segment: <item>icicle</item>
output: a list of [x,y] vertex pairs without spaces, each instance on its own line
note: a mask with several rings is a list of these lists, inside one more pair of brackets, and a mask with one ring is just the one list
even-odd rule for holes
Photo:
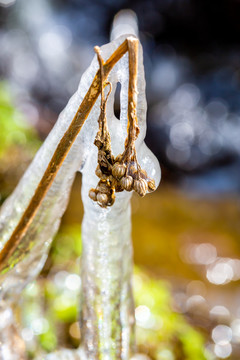
[[[132,266],[131,221],[130,199],[132,193],[124,191],[116,194],[116,200],[113,206],[105,209],[101,208],[88,197],[88,192],[91,187],[95,187],[98,181],[95,171],[97,164],[97,148],[93,146],[82,171],[83,175],[82,186],[82,198],[84,206],[84,217],[82,227],[83,252],[82,259],[82,282],[83,286],[82,333],[84,347],[88,359],[96,359],[100,358],[105,360],[116,359],[128,360],[134,349],[134,309],[131,286]],[[129,64],[128,53],[116,64],[108,79],[112,83],[113,90],[110,95],[107,107],[107,120],[110,131],[112,148],[115,156],[123,152],[125,139],[127,134],[128,92],[129,74]],[[140,133],[136,145],[139,163],[155,181],[158,185],[160,175],[159,166],[156,159],[143,142],[146,130],[146,110],[145,85],[142,52],[140,47],[138,60],[137,97],[137,114]],[[120,121],[115,117],[113,110],[114,94],[118,81],[121,85],[120,100],[121,104]],[[108,54],[107,50],[111,44],[102,49],[101,54],[106,60]],[[121,43],[124,38],[120,38],[115,43]]]
[[[84,217],[82,225],[82,239],[83,243],[82,264],[82,299],[81,332],[82,346],[79,350],[70,352],[65,350],[47,356],[46,360],[58,360],[64,358],[68,352],[69,359],[96,359],[109,360],[116,359],[129,360],[135,349],[134,328],[134,305],[131,286],[132,270],[131,216],[130,200],[132,193],[126,191],[117,193],[114,205],[106,208],[102,208],[88,196],[90,189],[95,187],[99,180],[95,173],[97,165],[97,151],[93,137],[87,159],[82,169],[82,198],[84,206]],[[113,88],[107,104],[107,120],[110,133],[113,153],[115,157],[124,151],[124,145],[127,131],[129,67],[128,53],[115,65],[108,78]],[[142,51],[140,46],[138,60],[138,75],[137,114],[140,133],[136,143],[136,148],[139,162],[142,168],[146,170],[148,176],[154,179],[157,186],[160,180],[160,170],[157,160],[144,143],[144,139],[146,131],[146,110],[145,85]],[[114,101],[114,94],[118,81],[121,85],[120,97],[121,105],[120,121],[115,117],[113,109]],[[101,48],[101,54],[106,61],[112,51],[123,42],[126,35]]]

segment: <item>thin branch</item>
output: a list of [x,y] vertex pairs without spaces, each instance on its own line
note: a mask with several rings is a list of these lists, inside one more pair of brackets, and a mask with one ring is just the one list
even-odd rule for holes
[[135,142],[137,138],[139,132],[137,116],[136,110],[137,108],[137,85],[138,63],[138,47],[139,43],[138,39],[132,37],[127,39],[128,46],[129,60],[129,77],[128,100],[128,136],[125,143],[126,151],[124,155],[124,160],[129,161],[131,156],[136,155],[135,146]]
[[[11,266],[10,261],[12,256],[21,242],[22,239],[26,233],[34,218],[45,196],[52,184],[63,162],[89,114],[101,91],[100,70],[98,70],[90,87],[76,113],[69,127],[60,141],[36,190],[27,207],[12,234],[10,238],[6,243],[0,253],[0,272],[5,272]],[[126,39],[114,52],[104,64],[103,71],[103,81],[105,81],[113,67],[128,50],[128,43]],[[25,252],[29,250],[29,243],[27,243],[25,247]],[[21,256],[17,259],[20,260]]]

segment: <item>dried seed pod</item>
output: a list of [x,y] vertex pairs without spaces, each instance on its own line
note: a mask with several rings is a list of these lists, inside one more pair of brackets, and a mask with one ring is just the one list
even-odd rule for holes
[[140,172],[140,177],[144,179],[147,179],[148,175],[147,177],[147,172],[143,169],[141,169]]
[[151,192],[155,191],[156,189],[155,181],[152,179],[151,178],[148,182],[148,191]]
[[97,197],[98,204],[103,207],[106,207],[109,201],[109,199],[108,195],[104,193],[98,192]]
[[104,182],[100,181],[97,186],[96,190],[100,192],[101,193],[109,193],[109,189],[110,191],[109,187],[106,182]]
[[131,191],[132,189],[133,182],[133,178],[130,176],[127,176],[123,177],[120,181],[120,183],[123,189],[125,189],[127,191]]
[[89,193],[89,197],[94,201],[97,201],[97,196],[96,189],[92,189],[94,188],[90,189]]
[[141,197],[145,196],[146,192],[147,192],[148,186],[147,181],[143,179],[139,179],[141,180],[134,180],[134,189]]
[[96,170],[95,169],[95,174],[100,178],[102,178],[103,174],[100,168],[100,166],[98,163]]
[[126,170],[126,166],[122,164],[118,163],[115,163],[112,168],[112,174],[115,178],[120,180],[125,174]]
[[136,166],[132,164],[132,166],[131,164],[128,170],[129,175],[130,175],[134,178],[136,178],[137,174],[137,170]]

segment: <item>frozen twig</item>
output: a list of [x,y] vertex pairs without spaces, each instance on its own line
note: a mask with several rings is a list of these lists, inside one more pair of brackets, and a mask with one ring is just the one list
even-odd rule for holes
[[[135,190],[142,196],[153,187],[160,181],[160,169],[157,161],[144,142],[146,126],[146,105],[144,72],[141,47],[137,38],[124,36],[101,48],[95,48],[99,67],[98,72],[96,58],[83,76],[78,91],[72,98],[30,166],[14,193],[6,202],[0,215],[0,243],[3,247],[0,256],[0,268],[2,272],[0,279],[0,299],[5,299],[8,307],[12,299],[18,300],[18,295],[27,283],[37,276],[43,265],[52,239],[58,228],[62,214],[66,208],[70,190],[76,171],[82,171],[82,199],[84,207],[84,216],[82,226],[82,291],[81,314],[81,349],[74,351],[64,351],[55,355],[50,353],[47,359],[72,358],[98,360],[117,359],[128,360],[135,351],[134,316],[134,306],[131,283],[132,269],[131,218],[130,190]],[[117,82],[121,82],[121,112],[120,121],[114,116],[113,109],[114,93]],[[100,179],[93,195],[88,189],[96,185],[96,174]],[[101,93],[100,114],[99,103],[95,101]],[[89,114],[88,120],[82,130],[83,123]],[[91,201],[95,194],[98,203]]]
[[[16,249],[19,245],[23,237],[31,223],[46,194],[54,180],[73,143],[81,129],[93,106],[101,90],[101,72],[98,70],[91,85],[69,127],[60,141],[37,188],[36,189],[34,194],[11,236],[0,253],[0,272],[6,271],[9,267],[14,265],[11,258]],[[128,50],[127,41],[126,39],[116,50],[104,64],[102,74],[102,81],[106,80],[108,75],[114,66],[119,60]],[[29,251],[30,243],[25,243],[22,247],[22,255],[18,258],[18,262],[23,255],[24,257],[24,253]]]
[[114,158],[112,154],[110,135],[107,127],[106,110],[106,105],[109,94],[111,90],[111,84],[108,82],[110,89],[106,99],[104,95],[103,61],[98,47],[95,48],[98,58],[100,69],[101,95],[101,109],[99,119],[99,130],[96,136],[95,144],[98,148],[98,165],[96,170],[96,174],[100,179],[95,189],[91,188],[89,192],[89,196],[92,200],[97,202],[101,207],[112,206],[115,200],[115,192],[128,191],[135,190],[140,196],[144,196],[149,191],[154,191],[156,188],[154,180],[149,178],[145,170],[142,170],[137,160],[137,156],[135,142],[139,133],[139,129],[137,115],[137,98],[138,52],[139,40],[130,36],[127,40],[129,59],[129,76],[128,99],[128,122],[127,137],[125,141],[125,151]]

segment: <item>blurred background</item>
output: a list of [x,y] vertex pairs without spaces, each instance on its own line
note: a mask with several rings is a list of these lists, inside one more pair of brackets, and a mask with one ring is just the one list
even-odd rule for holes
[[[113,19],[119,11],[127,8],[126,18],[138,17],[139,35],[144,51],[148,108],[148,121],[147,144],[158,157],[162,170],[162,183],[157,191],[143,199],[134,196],[132,202],[135,263],[134,287],[136,302],[137,338],[142,360],[150,359],[159,360],[240,359],[240,225],[239,221],[240,159],[240,0],[207,1],[203,0],[100,0],[33,0],[0,0],[0,198],[1,204],[12,191],[42,142],[48,134],[71,95],[76,91],[81,75],[89,65],[94,55],[93,46],[108,43]],[[28,346],[29,359],[38,353],[52,351],[59,347],[77,347],[81,337],[77,320],[79,309],[81,247],[80,226],[83,212],[80,200],[81,178],[79,174],[74,184],[70,203],[44,269],[37,281],[28,286],[21,301],[21,309],[15,309],[23,326],[22,335]],[[115,111],[119,114],[119,104],[116,98]]]

